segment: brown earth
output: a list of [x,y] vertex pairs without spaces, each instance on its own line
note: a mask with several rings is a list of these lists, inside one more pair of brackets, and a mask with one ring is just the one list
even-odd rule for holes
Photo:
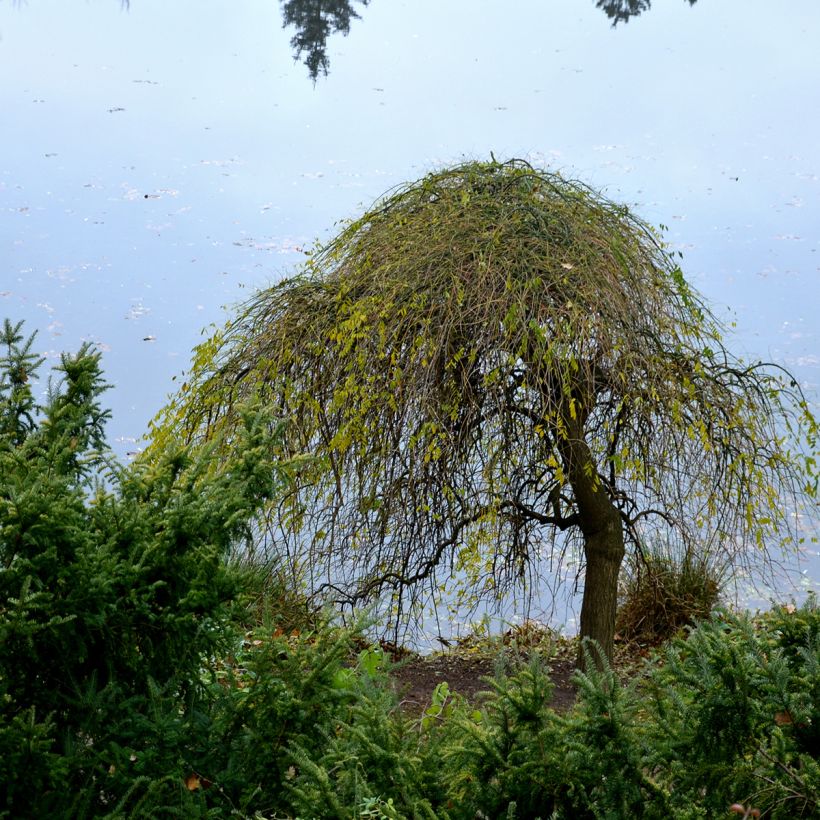
[[[570,709],[576,700],[576,687],[573,680],[578,649],[577,639],[566,639],[535,621],[526,621],[503,634],[490,638],[473,637],[461,640],[446,651],[428,656],[418,656],[394,645],[383,643],[382,648],[394,659],[391,676],[402,704],[409,712],[421,712],[429,702],[438,683],[447,682],[450,691],[473,703],[480,703],[481,693],[491,690],[490,682],[500,662],[507,672],[526,663],[535,654],[544,659],[553,686],[552,707],[562,713]],[[646,648],[616,640],[614,668],[619,677],[625,678],[633,675],[647,653]]]
[[[391,659],[390,677],[403,707],[410,713],[420,713],[429,705],[436,686],[445,681],[451,693],[459,695],[471,703],[480,704],[482,694],[492,690],[490,682],[500,663],[506,673],[527,663],[534,654],[539,655],[545,662],[553,687],[551,707],[562,714],[566,712],[575,704],[577,689],[573,680],[578,650],[578,640],[563,638],[537,622],[527,621],[498,636],[487,638],[472,637],[460,640],[446,651],[426,656],[421,656],[383,640],[380,646]],[[635,677],[649,652],[649,647],[635,642],[627,642],[616,636],[613,670],[622,681]],[[361,648],[367,647],[363,640]]]
[[[493,676],[497,661],[487,655],[471,655],[466,652],[456,651],[429,657],[416,656],[398,662],[391,674],[402,704],[410,712],[421,712],[429,704],[434,690],[439,683],[446,682],[451,692],[462,696],[472,703],[480,702],[480,693],[492,689],[486,679]],[[574,661],[568,658],[557,658],[549,663],[550,675],[554,688],[551,705],[556,711],[565,712],[573,705],[577,691],[571,680],[575,667]]]

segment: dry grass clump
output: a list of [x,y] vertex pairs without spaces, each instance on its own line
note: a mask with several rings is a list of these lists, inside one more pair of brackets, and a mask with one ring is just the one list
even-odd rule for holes
[[656,549],[638,556],[622,576],[620,602],[615,627],[622,640],[651,645],[663,643],[684,627],[708,617],[719,601],[722,583],[720,568],[710,556],[695,555],[688,551],[681,555],[669,547]]

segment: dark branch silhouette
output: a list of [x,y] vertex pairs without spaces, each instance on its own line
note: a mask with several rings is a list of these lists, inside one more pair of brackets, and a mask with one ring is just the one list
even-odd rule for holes
[[[345,36],[349,33],[351,20],[359,18],[350,0],[286,0],[282,3],[283,19],[283,27],[294,26],[297,30],[290,42],[294,50],[294,58],[299,59],[304,55],[303,62],[307,66],[311,79],[315,80],[321,74],[327,76],[329,65],[326,48],[328,36],[339,31]],[[370,0],[353,0],[367,7]]]
[[[283,19],[283,28],[293,27],[297,30],[290,41],[295,60],[301,59],[308,69],[309,75],[314,82],[320,74],[327,77],[330,63],[327,54],[327,40],[332,34],[339,33],[345,36],[349,33],[352,20],[361,18],[354,7],[357,3],[368,7],[370,0],[281,0]],[[650,10],[652,0],[596,0],[596,7],[604,11],[614,27]],[[122,10],[130,11],[130,0],[120,0]],[[692,7],[698,0],[685,0]],[[14,5],[19,5],[23,0],[12,0]]]
[[[605,12],[607,16],[612,22],[613,27],[622,22],[628,22],[631,17],[637,16],[651,8],[651,0],[598,0],[595,6]],[[691,7],[698,1],[696,0],[687,0]]]

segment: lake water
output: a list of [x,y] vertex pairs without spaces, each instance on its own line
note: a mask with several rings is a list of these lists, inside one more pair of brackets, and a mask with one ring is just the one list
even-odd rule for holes
[[[735,351],[788,365],[817,408],[820,387],[820,4],[815,0],[790,0],[779,7],[763,0],[623,0],[374,0],[354,3],[348,34],[332,33],[327,41],[328,73],[313,79],[290,45],[298,30],[283,26],[283,12],[297,19],[306,3],[269,0],[0,0],[0,313],[39,330],[39,345],[54,356],[89,339],[103,349],[114,417],[109,429],[120,456],[133,452],[208,324],[225,320],[224,307],[292,270],[312,242],[330,237],[338,220],[355,214],[392,186],[462,158],[525,157],[590,182],[653,223],[668,225],[667,239],[684,252],[683,270],[726,320],[736,322]],[[799,585],[820,588],[820,560],[815,549],[806,553]],[[614,27],[605,7],[641,12]],[[344,12],[341,0],[309,3]]]

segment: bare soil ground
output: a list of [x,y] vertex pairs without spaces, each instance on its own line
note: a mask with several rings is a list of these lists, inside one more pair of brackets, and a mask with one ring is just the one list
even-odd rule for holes
[[[447,651],[427,656],[415,655],[400,648],[384,644],[383,648],[391,654],[395,664],[390,673],[403,706],[410,712],[420,712],[429,704],[433,691],[439,683],[446,682],[450,690],[472,703],[480,702],[481,693],[492,689],[487,679],[493,677],[499,663],[503,663],[506,671],[527,661],[533,653],[540,654],[545,660],[553,686],[552,707],[559,712],[567,712],[576,700],[576,687],[573,681],[578,647],[577,640],[563,638],[535,622],[526,622],[502,635],[492,638],[471,638],[458,643]],[[634,676],[649,648],[635,644],[617,643],[613,667],[622,680]]]
[[[394,682],[403,706],[410,712],[421,712],[429,704],[433,691],[439,683],[446,681],[451,692],[459,694],[472,703],[480,700],[480,694],[491,689],[486,679],[492,677],[495,671],[496,660],[486,655],[474,655],[464,652],[455,651],[428,657],[417,656],[399,662],[392,672]],[[549,663],[551,681],[554,687],[551,707],[560,712],[566,712],[575,701],[576,689],[571,679],[575,667],[574,660],[567,658],[558,658]]]

